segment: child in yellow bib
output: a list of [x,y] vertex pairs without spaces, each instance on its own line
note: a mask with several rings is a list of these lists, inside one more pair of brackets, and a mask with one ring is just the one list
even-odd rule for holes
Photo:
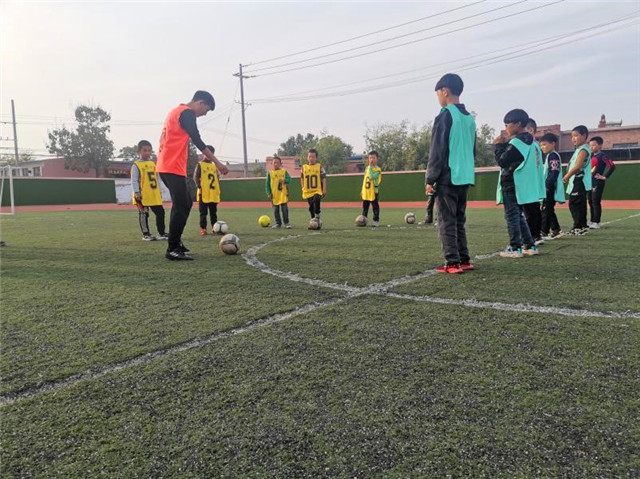
[[271,200],[273,208],[275,221],[276,223],[273,228],[282,228],[282,219],[280,215],[280,210],[282,210],[282,215],[284,219],[285,228],[291,229],[288,212],[288,197],[289,195],[288,188],[291,178],[287,170],[281,167],[282,163],[281,159],[277,155],[273,157],[273,170],[267,172],[265,183],[265,188],[267,196]]
[[316,149],[310,149],[307,158],[308,163],[302,166],[301,181],[303,199],[306,199],[309,205],[309,210],[311,218],[320,218],[321,208],[321,201],[326,195],[326,174],[324,168],[318,162],[318,154]]
[[372,205],[373,209],[373,220],[372,227],[377,227],[379,223],[379,188],[382,178],[382,172],[381,168],[377,166],[378,160],[378,153],[374,150],[368,153],[368,165],[365,171],[361,192],[361,197],[363,201],[362,215],[366,217],[368,216],[369,206]]
[[[209,213],[212,227],[217,221],[217,206],[221,199],[220,192],[220,187],[217,166],[205,156],[197,165],[194,172],[194,181],[197,187],[197,200],[199,204],[200,222],[200,235],[207,235],[207,215]],[[215,154],[215,149],[211,146],[206,146]],[[215,234],[213,230],[211,234]]]
[[[138,144],[138,153],[141,158],[133,163],[131,170],[131,184],[133,192],[133,203],[137,206],[139,214],[139,224],[143,235],[142,239],[145,241],[154,241],[157,239],[166,240],[168,237],[165,231],[165,213],[162,200],[160,185],[157,178],[155,162],[151,159],[152,151],[152,146],[150,142],[146,140],[141,140]],[[155,214],[158,236],[151,235],[148,224],[149,208]]]

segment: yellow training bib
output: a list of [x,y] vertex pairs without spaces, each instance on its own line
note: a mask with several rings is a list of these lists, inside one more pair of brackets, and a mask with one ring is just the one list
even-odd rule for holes
[[315,165],[306,164],[302,166],[303,183],[302,194],[303,199],[307,199],[317,194],[322,195],[322,179],[321,177],[322,167],[319,163],[313,164]]
[[199,162],[200,170],[200,184],[198,186],[197,200],[206,203],[220,203],[220,188],[217,168],[214,163],[202,161]]
[[[156,167],[154,161],[145,161],[141,160],[134,163],[138,169],[140,174],[140,192],[143,206],[153,206],[162,205],[162,199],[161,192],[156,173]],[[133,199],[133,204],[136,204],[134,192]]]
[[279,205],[284,204],[288,202],[288,186],[285,182],[286,174],[287,173],[285,169],[282,168],[278,170],[272,170],[268,172],[270,180],[270,185],[272,196],[272,205]]
[[377,167],[368,167],[366,168],[361,191],[361,196],[362,200],[369,201],[375,201],[376,187],[374,183],[374,179],[369,177],[370,173],[379,172],[378,181],[378,186],[380,185],[382,177],[381,168],[376,166]]

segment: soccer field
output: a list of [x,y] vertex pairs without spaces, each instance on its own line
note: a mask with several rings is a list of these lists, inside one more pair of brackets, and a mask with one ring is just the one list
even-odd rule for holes
[[[435,275],[433,269],[442,262],[436,229],[403,224],[404,209],[383,209],[380,229],[354,227],[357,210],[325,209],[321,232],[307,231],[308,212],[299,208],[292,212],[293,230],[260,229],[256,221],[265,210],[221,208],[219,215],[240,238],[243,255],[225,256],[217,249],[218,237],[198,235],[197,211],[192,211],[184,239],[196,261],[171,263],[164,258],[165,242],[141,242],[136,211],[26,213],[0,219],[2,247],[1,465],[3,477],[397,477],[640,477],[640,216],[637,210],[604,211],[604,228],[582,237],[564,237],[542,246],[540,256],[506,260],[494,254],[509,242],[501,209],[468,210],[467,232],[476,270],[462,275]],[[568,210],[558,212],[565,231],[570,228]]]

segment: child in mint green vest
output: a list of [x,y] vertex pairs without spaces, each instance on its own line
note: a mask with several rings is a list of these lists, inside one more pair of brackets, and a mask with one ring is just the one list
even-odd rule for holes
[[516,109],[507,113],[504,118],[505,133],[494,140],[496,160],[501,168],[497,191],[497,204],[504,204],[504,212],[510,243],[506,250],[500,253],[501,257],[512,258],[519,258],[525,255],[537,255],[538,251],[524,215],[523,206],[540,200],[540,195],[536,157],[537,152],[533,144],[533,136],[524,130],[529,118],[525,110]]
[[[536,241],[536,245],[544,242],[542,239],[542,220],[541,201],[535,201],[524,206],[524,213],[531,233]],[[537,151],[536,161],[537,165],[538,181],[541,199],[545,197],[544,177],[543,168],[543,154],[538,143],[535,139],[537,130],[537,123],[533,118],[529,118],[526,126],[525,131],[531,134],[534,138],[533,146]]]
[[587,127],[583,125],[579,125],[573,129],[571,135],[572,141],[576,149],[569,163],[568,170],[562,180],[566,187],[566,192],[569,196],[569,207],[573,221],[573,227],[570,233],[576,235],[582,235],[587,233],[589,229],[587,223],[587,192],[592,189],[592,179],[590,171],[591,163],[591,151],[586,142],[589,133]]
[[466,211],[468,188],[475,183],[475,163],[476,125],[473,117],[459,98],[464,86],[462,79],[457,74],[445,74],[437,83],[435,89],[439,104],[442,108],[433,123],[432,138],[425,180],[427,197],[433,195],[436,183],[439,191],[435,197],[438,214],[438,230],[446,263],[435,270],[439,273],[458,274],[475,269],[471,263],[466,234]]

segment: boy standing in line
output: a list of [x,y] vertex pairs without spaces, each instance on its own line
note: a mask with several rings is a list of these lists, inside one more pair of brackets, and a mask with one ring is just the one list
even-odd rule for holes
[[[528,204],[523,205],[524,214],[531,233],[537,245],[543,243],[541,232],[542,220],[541,203],[539,200]],[[537,124],[533,118],[530,118],[524,130],[533,137],[533,146],[536,151],[537,180],[540,190],[540,200],[545,198],[545,194],[543,158],[543,154],[538,143],[535,139],[535,135],[537,130]]]
[[301,177],[302,197],[308,201],[310,215],[312,219],[320,219],[321,207],[321,201],[326,195],[326,174],[324,168],[318,162],[318,151],[313,149],[308,150],[307,163],[302,166]]
[[286,229],[292,229],[289,222],[288,201],[288,189],[291,179],[290,175],[286,169],[281,168],[282,160],[277,156],[273,156],[273,170],[266,173],[265,186],[266,193],[272,204],[276,223],[273,227],[278,229],[282,227],[282,219],[280,215],[280,210],[282,210],[282,215]]
[[[216,234],[213,230],[213,226],[217,221],[217,208],[218,204],[221,200],[221,194],[217,166],[208,158],[204,155],[203,158],[197,165],[194,171],[194,181],[197,187],[196,199],[199,203],[200,225],[200,235],[207,235],[207,214],[209,213],[212,227],[211,234]],[[214,147],[208,144],[207,147],[212,153],[216,153]]]
[[602,151],[603,139],[598,136],[591,138],[589,145],[593,155],[591,161],[592,185],[592,190],[588,191],[588,200],[590,208],[591,220],[588,226],[592,229],[600,229],[601,216],[602,212],[601,202],[606,181],[613,173],[616,167],[612,160],[607,157]]
[[377,227],[379,224],[379,187],[382,177],[382,169],[377,165],[378,161],[378,152],[374,150],[368,153],[368,161],[369,163],[365,171],[361,192],[361,196],[363,203],[362,215],[366,217],[368,216],[369,206],[372,205],[373,209],[373,220],[372,227]]
[[434,121],[432,133],[432,140],[425,179],[427,196],[434,194],[434,185],[438,183],[438,193],[435,199],[438,211],[438,231],[444,254],[445,264],[437,268],[437,272],[452,274],[458,274],[475,269],[470,261],[465,227],[467,198],[469,186],[475,184],[475,159],[476,127],[474,118],[460,102],[460,96],[464,87],[462,79],[456,74],[444,74],[435,86],[438,102],[442,109]]
[[564,188],[561,180],[562,176],[562,169],[561,158],[556,150],[558,142],[558,137],[552,133],[547,133],[540,138],[540,147],[545,155],[544,170],[546,196],[542,206],[542,222],[541,233],[545,240],[551,240],[561,235],[561,229],[555,211],[555,206],[556,202],[563,203],[565,202]]
[[587,138],[589,133],[587,127],[583,125],[579,125],[573,129],[571,135],[572,141],[576,149],[569,163],[568,170],[562,180],[566,187],[566,192],[569,196],[569,207],[573,221],[573,226],[570,233],[574,235],[583,235],[588,232],[587,217],[587,205],[586,192],[591,190],[592,186],[592,180],[590,172],[591,161],[591,151],[586,143]]
[[539,200],[539,186],[537,180],[537,167],[536,160],[537,152],[533,144],[533,136],[524,130],[528,120],[528,115],[524,110],[515,109],[508,112],[504,118],[506,138],[501,135],[494,140],[496,160],[501,168],[497,191],[497,204],[504,204],[504,212],[510,243],[506,250],[500,253],[500,257],[513,258],[520,258],[524,255],[537,255],[538,251],[524,216],[523,205]]
[[[154,162],[151,158],[152,150],[152,146],[150,142],[146,140],[141,140],[138,144],[138,153],[141,158],[133,163],[131,170],[131,184],[133,192],[133,203],[137,206],[139,214],[139,224],[143,235],[142,239],[145,241],[154,241],[157,239],[166,240],[167,236],[165,232],[165,213],[162,200],[161,192],[156,174],[156,167]],[[150,208],[153,212],[156,218],[156,225],[159,236],[151,236],[148,221]]]

